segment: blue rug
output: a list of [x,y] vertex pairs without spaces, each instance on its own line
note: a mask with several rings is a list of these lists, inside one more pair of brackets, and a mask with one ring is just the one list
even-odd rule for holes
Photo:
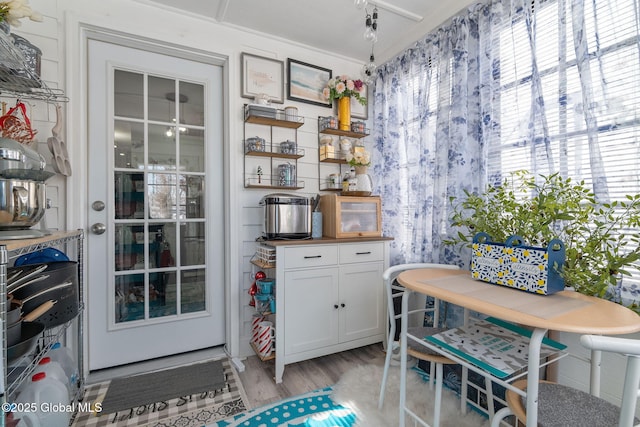
[[355,425],[356,419],[355,413],[349,408],[334,402],[330,397],[332,390],[331,386],[323,389],[317,390],[245,412],[223,421],[219,421],[208,427],[292,427],[296,426],[313,427],[351,427]]

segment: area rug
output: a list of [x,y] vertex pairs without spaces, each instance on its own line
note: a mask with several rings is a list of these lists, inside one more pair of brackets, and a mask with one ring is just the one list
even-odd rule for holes
[[[143,404],[136,403],[132,406],[122,409],[114,406],[109,410],[102,410],[104,401],[112,384],[117,385],[117,380],[108,381],[87,387],[84,398],[77,406],[78,410],[74,416],[72,427],[130,427],[134,426],[155,427],[200,427],[242,412],[248,409],[248,401],[240,380],[228,359],[222,359],[223,381],[215,385],[215,375],[208,390],[189,393],[184,393],[185,388],[179,389],[173,388],[171,382],[167,382],[163,388],[169,391],[174,391],[173,397]],[[214,365],[208,365],[209,369]]]
[[[206,426],[209,427],[292,427],[296,426],[313,427],[397,427],[399,418],[399,367],[390,366],[386,396],[382,410],[377,410],[379,391],[383,368],[376,365],[364,365],[346,372],[334,386],[287,399],[249,411]],[[409,370],[407,377],[407,405],[428,423],[432,423],[434,392],[429,390],[429,386],[418,370]],[[490,423],[485,417],[472,411],[463,414],[460,410],[460,401],[455,394],[447,390],[443,390],[440,427],[488,427]],[[407,419],[407,425],[414,424]]]
[[336,403],[330,397],[333,391],[331,387],[325,388],[270,404],[257,409],[248,411],[225,420],[213,424],[214,427],[291,427],[298,426],[321,427],[351,427],[355,425],[356,415],[351,409]]
[[102,411],[106,413],[112,413],[157,402],[169,400],[178,396],[187,396],[197,394],[211,390],[219,390],[224,388],[225,384],[224,368],[220,359],[201,363],[196,363],[171,369],[113,379],[110,383],[105,397],[102,403]]

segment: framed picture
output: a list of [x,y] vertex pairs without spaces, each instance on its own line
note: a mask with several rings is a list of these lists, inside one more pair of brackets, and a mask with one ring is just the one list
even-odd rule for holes
[[288,61],[288,83],[287,98],[290,100],[303,102],[328,107],[332,105],[323,97],[322,92],[328,81],[332,76],[332,70],[297,61],[289,58]]
[[367,100],[367,105],[362,105],[354,98],[351,99],[351,116],[355,118],[364,119],[364,120],[368,119],[368,105],[370,101],[368,94],[368,88],[366,84],[363,84],[362,96],[364,96]]
[[265,94],[269,96],[271,102],[278,103],[284,103],[284,62],[277,60],[254,55],[242,52],[241,56],[242,74],[242,84],[241,97],[253,99],[256,95]]

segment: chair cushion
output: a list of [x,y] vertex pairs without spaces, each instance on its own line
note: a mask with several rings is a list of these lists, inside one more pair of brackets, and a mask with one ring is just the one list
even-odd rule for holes
[[[604,400],[573,388],[558,384],[541,382],[539,386],[539,400],[538,425],[542,427],[565,427],[570,426],[593,427],[618,426],[620,408]],[[526,408],[526,399],[522,397],[522,403]]]

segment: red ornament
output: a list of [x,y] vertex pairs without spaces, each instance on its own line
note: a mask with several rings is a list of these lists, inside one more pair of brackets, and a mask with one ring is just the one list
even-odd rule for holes
[[266,278],[266,274],[262,271],[258,271],[255,275],[255,280],[251,286],[248,292],[251,297],[249,305],[253,307],[255,307],[255,301],[254,297],[255,295],[258,291],[258,289],[256,281],[262,279]]

